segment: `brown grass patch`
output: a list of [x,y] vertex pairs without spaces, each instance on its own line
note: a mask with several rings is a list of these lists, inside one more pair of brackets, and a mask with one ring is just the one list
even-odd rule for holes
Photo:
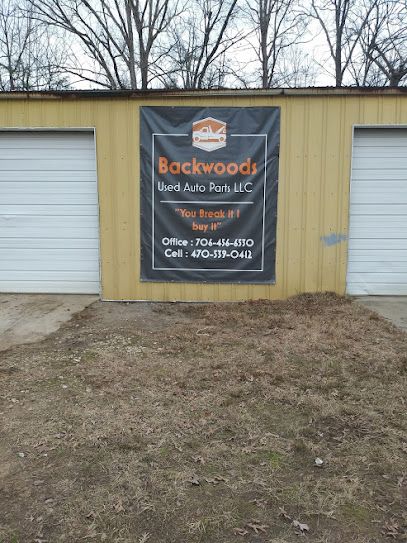
[[[308,525],[307,539],[322,543],[405,541],[407,536],[406,500],[407,490],[407,426],[406,422],[407,336],[348,299],[330,295],[301,295],[286,301],[231,304],[94,304],[45,341],[15,348],[0,355],[0,543],[101,541],[139,543],[229,543],[234,541],[288,543],[296,541],[301,530],[291,522],[295,520]],[[324,459],[322,467],[315,466],[316,457]]]

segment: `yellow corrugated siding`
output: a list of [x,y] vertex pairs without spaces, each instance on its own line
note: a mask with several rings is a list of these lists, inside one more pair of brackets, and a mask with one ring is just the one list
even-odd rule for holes
[[[369,96],[238,96],[234,98],[218,96],[125,98],[71,99],[65,98],[0,100],[0,128],[66,128],[95,127],[96,137],[100,217],[102,298],[118,300],[237,300],[267,298],[284,298],[300,292],[333,291],[343,294],[345,290],[347,255],[347,242],[342,242],[328,246],[320,238],[334,234],[348,234],[349,187],[353,125],[407,124],[407,95]],[[156,283],[140,282],[139,105],[170,105],[234,106],[279,106],[281,111],[280,172],[279,181],[276,269],[276,285]]]

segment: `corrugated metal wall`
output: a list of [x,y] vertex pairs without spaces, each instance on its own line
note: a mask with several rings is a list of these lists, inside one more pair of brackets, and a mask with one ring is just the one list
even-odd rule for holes
[[[202,95],[191,97],[97,98],[0,99],[0,127],[34,127],[55,128],[96,127],[100,214],[102,292],[103,299],[128,300],[236,300],[267,298],[282,298],[302,292],[328,291],[345,292],[349,190],[353,125],[407,124],[407,95],[370,95],[263,96],[247,95],[234,98]],[[252,106],[281,106],[280,180],[278,210],[276,277],[276,285],[187,284],[177,283],[141,283],[139,279],[140,248],[139,211],[139,105]]]

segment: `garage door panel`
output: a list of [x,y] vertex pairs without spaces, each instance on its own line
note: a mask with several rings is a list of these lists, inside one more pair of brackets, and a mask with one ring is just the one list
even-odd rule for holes
[[16,230],[23,228],[27,228],[42,227],[50,229],[58,228],[62,227],[67,228],[74,228],[82,230],[97,226],[97,220],[95,223],[95,216],[81,216],[80,221],[74,216],[63,216],[59,215],[20,215],[6,215],[0,216],[0,228],[4,228],[11,227]]
[[359,261],[353,261],[349,263],[348,272],[349,274],[356,273],[364,273],[367,269],[371,273],[385,274],[388,273],[398,273],[407,274],[407,261],[403,261],[399,262],[387,260],[388,261],[374,260],[371,261],[367,260],[361,260]]
[[53,293],[76,294],[81,294],[98,293],[99,289],[99,281],[70,281],[66,280],[62,281],[49,280],[39,281],[41,280],[31,281],[26,280],[22,281],[18,281],[16,280],[10,281],[5,280],[0,282],[3,292],[12,293]]
[[375,215],[371,213],[362,213],[358,215],[354,214],[350,215],[350,222],[352,227],[368,227],[379,230],[385,228],[396,228],[403,227],[403,215],[400,213],[394,215],[386,214],[379,214]]
[[[384,249],[392,251],[393,250],[397,251],[406,248],[406,242],[405,238],[400,238],[392,239],[386,238],[382,239],[372,238],[361,238],[349,237],[349,255],[352,250],[379,249],[384,250]],[[356,236],[356,232],[354,235],[352,230],[351,234]]]
[[63,249],[17,248],[0,248],[0,258],[3,270],[42,270],[44,267],[44,262],[47,262],[47,270],[79,270],[90,271],[94,270],[94,262],[98,257],[98,248],[76,249]]
[[376,204],[380,201],[380,204],[400,204],[407,205],[407,183],[403,180],[390,181],[378,180],[364,180],[357,183],[352,189],[352,206],[367,204]]
[[404,177],[399,179],[386,179],[382,177],[378,178],[374,178],[358,179],[358,183],[353,186],[352,190],[354,194],[358,193],[373,192],[379,192],[384,194],[389,192],[398,191],[403,192],[401,193],[407,192],[407,189],[405,181],[405,173]]
[[38,248],[26,247],[23,252],[20,248],[2,248],[0,245],[0,260],[4,260],[10,258],[16,261],[23,260],[44,260],[44,258],[51,258],[55,260],[71,260],[78,257],[82,260],[86,260],[93,261],[98,255],[97,247],[81,248],[83,249],[73,248],[69,249],[65,247],[63,248]]
[[[69,270],[30,270],[30,281],[72,281],[79,282],[81,281],[90,282],[98,280],[98,273],[95,271]],[[27,280],[27,272],[24,270],[13,270],[13,280],[18,281],[22,281]],[[10,280],[10,274],[8,270],[0,270],[0,281],[6,280],[4,281]]]
[[407,232],[407,226],[403,227],[395,228],[383,228],[379,230],[373,229],[371,227],[359,226],[355,232],[355,228],[351,228],[351,234],[348,239],[352,242],[351,245],[353,248],[353,240],[358,239],[367,239],[376,240],[377,245],[383,246],[387,245],[387,241],[390,237],[390,239],[406,240]]
[[[79,217],[77,216],[92,217],[97,216],[97,209],[95,205],[83,204],[79,203],[75,205],[54,204],[50,203],[45,205],[10,204],[6,205],[0,205],[0,215],[6,218],[16,216],[39,216],[44,217],[49,216],[53,217],[70,216]],[[64,200],[62,196],[60,200]]]
[[[64,259],[58,260],[54,260],[54,259],[47,261],[46,268],[47,266],[47,272],[61,271],[60,272],[94,272],[93,260],[84,260],[75,258],[75,260]],[[40,260],[36,259],[30,260],[25,260],[21,259],[17,260],[10,260],[6,257],[2,262],[2,270],[5,272],[9,271],[13,272],[18,271],[30,272],[30,276],[34,272],[40,272],[44,271],[44,259]],[[71,277],[71,273],[66,273],[67,276]]]
[[377,171],[396,169],[407,169],[407,156],[406,155],[397,159],[383,157],[385,158],[377,157],[367,158],[355,156],[353,160],[353,169],[356,170],[368,168]]
[[[65,183],[69,185],[72,184],[89,182],[95,187],[95,171],[80,171],[76,170],[73,176],[67,176],[66,171],[57,171],[53,170],[41,171],[30,170],[28,176],[27,171],[15,170],[4,172],[0,171],[0,186],[3,183],[26,183],[28,182],[34,186],[47,182],[54,184]],[[56,190],[59,188],[56,185]]]
[[63,240],[66,238],[70,238],[75,237],[79,239],[85,236],[97,242],[98,236],[98,227],[88,228],[84,228],[80,226],[74,227],[52,227],[52,228],[44,226],[22,227],[17,229],[12,225],[4,227],[0,227],[5,237],[10,238],[22,238],[26,239],[35,238],[46,238],[44,237]]
[[366,181],[369,183],[373,180],[382,180],[385,182],[389,181],[400,180],[404,181],[406,178],[406,170],[396,167],[389,169],[380,169],[380,170],[372,168],[371,169],[370,165],[363,169],[358,169],[352,168],[352,175],[353,187],[355,186],[354,183],[361,181]]
[[12,133],[2,132],[0,136],[0,291],[15,292],[97,293],[99,289],[99,242],[97,184],[93,133],[68,132],[59,133],[41,132],[24,132]]
[[402,295],[407,293],[407,129],[359,129],[355,131],[352,165],[348,254],[347,293],[352,294]]
[[[23,237],[19,238],[13,237],[15,238],[0,238],[0,249],[7,249],[8,252],[14,249],[19,251],[23,249],[25,250],[30,249],[60,249],[61,245],[60,238],[36,237],[38,238],[30,237],[25,238]],[[98,245],[99,243],[98,238],[82,238],[64,238],[63,240],[64,250],[79,249],[96,250],[98,253]]]
[[38,180],[35,184],[31,178],[29,182],[21,179],[19,182],[0,179],[0,193],[2,197],[9,194],[12,195],[14,194],[20,197],[27,193],[31,193],[33,195],[44,195],[54,194],[58,195],[62,194],[67,195],[90,194],[97,199],[97,195],[95,195],[95,184],[93,180],[86,181],[82,180],[78,181],[61,181],[56,185],[54,180]]
[[388,263],[399,262],[407,262],[407,248],[403,248],[399,249],[389,249],[385,248],[379,249],[376,248],[372,249],[359,249],[361,250],[354,249],[349,251],[349,266],[353,263],[366,262],[384,262]]
[[363,158],[374,159],[385,159],[404,158],[406,157],[407,145],[403,146],[392,146],[388,146],[382,147],[363,146],[358,148],[358,152],[357,154],[359,159],[365,159]]
[[39,158],[29,161],[21,161],[21,150],[20,152],[20,159],[10,159],[7,155],[7,158],[0,158],[0,164],[1,178],[7,176],[7,171],[15,171],[16,165],[16,160],[19,160],[18,167],[18,172],[36,171],[40,171],[44,172],[49,171],[71,172],[78,171],[94,171],[94,161],[92,158],[75,160],[71,158],[65,161],[60,159],[48,158]]
[[350,283],[363,283],[361,282],[380,284],[401,284],[405,282],[406,278],[405,273],[393,272],[390,271],[385,273],[379,272],[368,272],[358,273],[354,272],[348,273]]
[[378,201],[382,204],[397,205],[402,205],[407,206],[407,193],[400,192],[399,196],[396,202],[396,195],[392,192],[388,192],[383,189],[383,191],[376,191],[372,190],[371,192],[353,192],[352,197],[353,206],[357,205],[374,204]]
[[354,141],[354,147],[367,146],[375,145],[381,147],[388,145],[407,145],[407,133],[405,127],[395,128],[370,128],[356,129]]
[[[52,160],[61,162],[72,161],[88,164],[92,167],[92,156],[88,149],[64,147],[66,148],[54,149],[47,148],[48,153],[52,153]],[[47,158],[42,156],[38,149],[33,149],[24,147],[24,160],[31,161],[34,165],[38,162],[44,162],[44,158],[45,158],[45,166],[44,170],[49,170]],[[12,161],[20,160],[22,152],[20,148],[7,149],[7,156],[2,158],[1,160],[14,160]]]
[[71,205],[87,205],[92,207],[92,213],[94,214],[93,210],[97,203],[97,199],[93,193],[80,193],[76,194],[62,193],[49,193],[43,192],[37,193],[27,191],[25,192],[11,194],[9,193],[3,194],[0,186],[0,200],[3,206],[4,205],[12,206],[17,200],[21,202],[21,205],[29,205],[34,206],[34,215],[39,211],[35,206],[41,206],[44,199],[45,193],[48,204],[57,205],[61,204],[61,197],[63,200],[64,204]]
[[368,138],[364,135],[363,141],[354,141],[354,149],[365,148],[375,148],[381,151],[387,148],[407,148],[407,138],[405,137],[402,138],[398,137],[387,137],[384,140],[382,136],[372,138]]
[[399,296],[407,296],[407,286],[404,282],[402,283],[394,283],[390,284],[384,283],[375,283],[372,282],[368,283],[348,283],[347,293],[350,295],[357,296],[365,295],[388,296],[395,295],[395,291]]
[[[385,220],[382,216],[386,216],[389,221],[393,217],[403,217],[407,212],[407,204],[399,203],[390,203],[388,204],[380,202],[382,203],[360,204],[352,203],[350,206],[350,215],[355,217],[362,216],[370,216],[377,217],[377,219],[382,221]],[[353,194],[352,196],[352,202],[353,200]]]
[[58,131],[52,132],[38,131],[16,130],[7,132],[7,137],[3,139],[1,146],[4,149],[37,149],[41,150],[46,149],[52,151],[55,149],[87,149],[94,153],[94,143],[92,134],[88,131],[78,131],[72,132]]

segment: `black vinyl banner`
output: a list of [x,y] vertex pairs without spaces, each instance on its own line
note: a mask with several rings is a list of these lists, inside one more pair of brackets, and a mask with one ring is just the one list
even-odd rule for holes
[[242,283],[275,283],[276,224],[280,125],[280,110],[276,107],[249,107],[245,108],[213,107],[142,107],[140,131],[141,149],[141,279],[147,281],[219,282]]

